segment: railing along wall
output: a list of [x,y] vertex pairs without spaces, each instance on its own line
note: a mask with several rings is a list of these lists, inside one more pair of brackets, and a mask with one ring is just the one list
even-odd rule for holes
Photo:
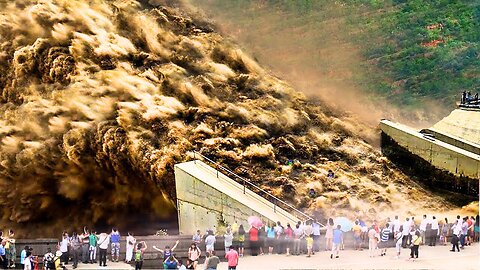
[[[213,168],[216,172],[218,178],[220,173],[230,177],[232,179],[238,183],[242,185],[244,195],[246,192],[247,188],[257,194],[264,198],[268,201],[273,204],[273,211],[276,213],[282,214],[277,211],[277,207],[279,207],[287,212],[288,212],[298,218],[304,223],[314,219],[288,203],[273,195],[267,191],[256,185],[249,180],[239,175],[227,168],[207,157],[196,151],[193,151],[194,155],[194,160],[200,158]],[[323,224],[319,223],[321,226],[325,226]]]

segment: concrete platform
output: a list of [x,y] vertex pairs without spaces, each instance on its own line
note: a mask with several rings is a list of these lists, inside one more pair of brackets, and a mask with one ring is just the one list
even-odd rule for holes
[[431,130],[442,132],[463,139],[472,143],[479,147],[480,137],[480,111],[474,110],[457,109],[453,111],[452,110],[451,114],[444,118],[433,126]]
[[[387,250],[387,256],[378,256],[378,251],[376,257],[370,258],[367,250],[359,251],[350,250],[340,251],[340,257],[337,259],[330,259],[330,252],[325,251],[317,253],[308,259],[305,255],[296,256],[276,255],[268,255],[253,257],[243,257],[239,259],[239,264],[237,269],[241,270],[280,269],[450,269],[460,269],[465,270],[476,269],[480,269],[480,252],[478,242],[475,245],[466,247],[460,252],[449,252],[450,246],[434,246],[436,247],[422,246],[419,249],[419,259],[415,261],[408,261],[410,249],[402,249],[400,258],[396,259],[394,255],[395,251],[393,247]],[[227,264],[223,261],[217,269],[222,270],[227,268]],[[198,269],[204,269],[202,265]]]
[[[93,264],[87,264],[79,263],[77,268],[75,269],[81,270],[85,270],[90,269],[88,270],[99,269],[106,269],[125,270],[131,270],[135,269],[134,266],[128,264],[123,262],[111,262],[107,260],[107,266],[105,267],[101,267],[97,264],[99,263]],[[73,269],[72,265],[70,263],[68,266],[67,264],[67,269]]]

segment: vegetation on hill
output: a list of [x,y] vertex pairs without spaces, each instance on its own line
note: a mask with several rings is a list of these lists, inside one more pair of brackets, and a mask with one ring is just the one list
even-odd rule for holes
[[[244,38],[243,43],[252,46],[247,46],[260,61],[276,65],[271,53],[278,47],[295,48],[296,61],[291,60],[293,56],[283,57],[287,65],[298,63],[310,66],[317,76],[324,77],[321,81],[322,86],[328,85],[328,78],[335,74],[333,79],[341,89],[352,86],[371,96],[382,97],[394,104],[414,109],[430,110],[426,103],[435,102],[438,107],[445,107],[444,113],[452,108],[461,91],[480,91],[480,1],[462,0],[457,1],[441,0],[342,0],[335,1],[325,0],[299,0],[295,1],[283,0],[254,1],[250,0],[229,1],[212,0],[199,0],[192,3],[235,27],[242,29],[251,29],[236,35]],[[338,48],[339,52],[319,54],[318,51],[329,47]],[[290,31],[298,33],[293,39],[284,33]],[[256,55],[261,47],[268,47],[264,51]],[[252,32],[258,32],[260,36],[256,38]],[[262,59],[261,53],[269,55]]]

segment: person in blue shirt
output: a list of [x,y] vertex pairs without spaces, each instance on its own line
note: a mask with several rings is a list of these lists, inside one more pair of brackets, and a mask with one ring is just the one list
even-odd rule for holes
[[23,250],[21,252],[20,257],[21,269],[25,268],[24,267],[24,259],[26,258],[26,254],[29,249],[29,246],[25,246]]
[[341,230],[341,225],[337,225],[337,227],[333,232],[333,245],[331,255],[330,257],[332,260],[335,252],[335,258],[339,258],[339,251],[341,246],[343,242],[343,233]]
[[166,259],[164,263],[165,269],[177,269],[178,260],[175,258],[173,254]]
[[112,229],[112,233],[110,235],[111,246],[112,258],[111,262],[117,262],[119,261],[120,247],[120,237],[121,237],[119,232],[115,227]]
[[5,249],[6,241],[7,240],[3,239],[0,246],[0,256],[1,264],[3,269],[7,269],[8,265],[8,262],[6,256],[6,251]]
[[273,252],[273,250],[275,242],[275,233],[274,226],[273,224],[271,225],[266,227],[267,237],[267,241],[269,250],[269,254],[270,256]]

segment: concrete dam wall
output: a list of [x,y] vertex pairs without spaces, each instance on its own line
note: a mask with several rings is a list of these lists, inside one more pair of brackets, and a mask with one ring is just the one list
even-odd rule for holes
[[[480,134],[480,125],[478,131],[474,133],[476,121],[480,121],[480,111],[468,111],[466,114],[462,112],[454,112],[443,120],[438,123],[431,129],[425,129],[420,132],[404,125],[386,120],[381,121],[380,126],[382,133],[382,150],[392,161],[401,163],[405,166],[415,167],[420,173],[420,180],[431,186],[471,195],[478,196],[480,173],[480,147],[474,142]],[[466,127],[462,132],[462,124],[466,124],[465,117],[471,118],[474,124]],[[455,121],[458,117],[462,121]]]

